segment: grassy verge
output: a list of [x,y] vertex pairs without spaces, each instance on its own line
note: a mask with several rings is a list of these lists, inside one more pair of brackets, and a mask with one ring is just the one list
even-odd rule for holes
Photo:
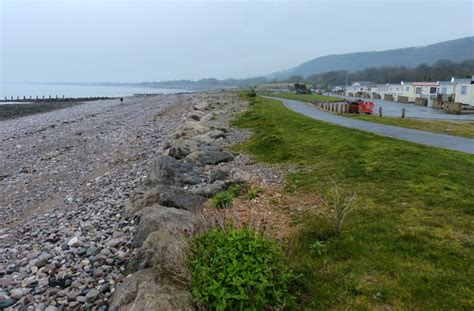
[[289,99],[298,100],[306,102],[338,102],[345,101],[345,100],[341,98],[322,95],[312,94],[305,94],[283,93],[265,93],[265,95],[282,98]]
[[17,118],[19,117],[36,114],[69,107],[76,105],[82,104],[82,102],[55,102],[53,103],[49,103],[11,104],[4,104],[0,105],[0,121]]
[[433,120],[409,119],[404,119],[392,117],[383,117],[364,115],[348,115],[348,116],[361,120],[384,124],[421,130],[444,134],[474,138],[474,121],[455,121]]
[[[278,101],[258,97],[249,99],[251,107],[235,121],[233,125],[253,129],[254,137],[237,148],[254,155],[256,160],[271,163],[298,165],[306,169],[286,176],[286,191],[301,196],[307,193],[321,193],[334,180],[347,191],[358,192],[357,209],[348,217],[342,236],[334,235],[327,223],[316,217],[300,217],[300,233],[289,246],[292,265],[300,275],[297,281],[301,309],[336,309],[455,310],[474,308],[474,290],[472,281],[474,277],[474,236],[473,232],[474,206],[474,156],[420,145],[335,126],[300,115],[287,109]],[[324,251],[317,255],[310,253],[311,245],[318,241],[324,244]]]

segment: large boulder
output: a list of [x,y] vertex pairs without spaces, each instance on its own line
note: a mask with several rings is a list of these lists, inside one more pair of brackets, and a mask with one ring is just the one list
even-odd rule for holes
[[207,135],[209,138],[214,139],[225,138],[226,136],[225,132],[221,130],[214,130],[204,134]]
[[195,110],[188,113],[187,117],[192,120],[197,121],[199,121],[204,114],[202,111],[199,111]]
[[182,138],[177,140],[172,143],[168,152],[169,155],[177,159],[182,159],[191,153],[202,150],[215,150],[217,151],[222,149],[210,140],[210,136],[206,139],[205,135],[197,137],[193,139]]
[[195,104],[193,107],[194,110],[203,111],[210,109],[210,105],[206,102],[202,102]]
[[123,283],[117,287],[110,300],[109,310],[114,311],[155,311],[194,310],[192,296],[190,292],[180,287],[165,279],[157,279],[154,269],[149,269],[141,270],[124,279]]
[[159,196],[159,201],[157,202],[161,205],[191,211],[196,211],[201,209],[206,199],[200,195],[194,194],[179,188],[175,187],[170,187],[167,191],[163,191]]
[[166,253],[169,246],[174,242],[175,236],[171,235],[168,229],[162,229],[162,230],[151,232],[147,237],[143,243],[141,247],[137,248],[133,253],[128,264],[128,268],[134,271],[140,270],[152,267],[155,267],[160,264],[162,256]]
[[210,121],[216,120],[220,115],[224,113],[225,112],[219,111],[212,111],[202,116],[200,120],[202,122],[200,122],[201,124],[206,123]]
[[132,215],[142,210],[143,208],[157,204],[168,207],[172,207],[190,211],[195,211],[200,209],[206,200],[205,198],[177,187],[159,184],[145,192],[140,192],[133,194],[126,209],[128,215]]
[[148,183],[153,184],[165,184],[174,185],[172,184],[183,185],[187,184],[192,185],[199,184],[202,178],[201,177],[203,173],[201,169],[190,164],[177,160],[171,156],[163,155],[154,159],[151,166],[148,178]]
[[206,197],[211,197],[218,192],[225,190],[232,184],[231,182],[227,181],[218,180],[210,184],[206,184],[198,185],[191,189],[190,190],[192,193]]
[[158,204],[159,202],[159,197],[161,193],[168,190],[170,186],[162,185],[157,185],[147,191],[139,191],[132,194],[128,203],[127,202],[126,210],[127,216],[132,216],[137,213],[141,211],[143,208]]
[[190,153],[194,151],[199,150],[200,145],[203,143],[197,140],[193,139],[180,138],[172,143],[168,152],[169,155],[177,159],[181,159],[183,158]]
[[188,161],[200,166],[209,165],[214,165],[223,162],[228,162],[233,160],[233,155],[227,151],[219,150],[207,149],[203,149],[205,150],[195,151],[187,155],[185,159]]
[[139,247],[145,241],[149,234],[155,231],[167,231],[171,232],[178,231],[188,231],[193,228],[194,216],[191,212],[184,210],[173,208],[165,207],[158,205],[153,205],[142,210],[140,214],[140,219],[135,236],[132,242],[133,247]]
[[185,131],[190,131],[188,132],[196,133],[196,135],[205,133],[209,131],[210,129],[206,126],[196,121],[187,121],[182,125],[181,129]]
[[229,170],[222,168],[217,167],[219,168],[212,170],[210,176],[209,181],[212,183],[219,180],[224,181],[225,181],[229,180],[231,176]]

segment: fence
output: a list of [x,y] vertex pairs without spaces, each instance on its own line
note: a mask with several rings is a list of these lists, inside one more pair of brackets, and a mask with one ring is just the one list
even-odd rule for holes
[[[41,96],[4,96],[4,99],[0,99],[0,103],[3,102],[34,102],[32,103],[39,102],[72,101],[87,101],[100,100],[120,98],[125,96],[115,96],[111,97],[105,96],[83,97],[65,97],[65,95],[60,96],[56,95],[55,96],[49,95],[43,95]],[[152,96],[169,95],[175,95],[179,94],[190,93],[188,92],[175,90],[163,90],[165,91],[146,93],[139,93],[133,94],[133,96],[146,97]]]

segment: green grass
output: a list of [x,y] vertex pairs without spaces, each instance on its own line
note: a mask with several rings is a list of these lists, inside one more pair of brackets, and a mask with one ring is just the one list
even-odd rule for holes
[[322,95],[314,94],[306,94],[284,93],[265,93],[265,95],[282,98],[289,99],[298,100],[306,102],[338,102],[345,101],[345,99],[341,98]]
[[[315,217],[298,217],[301,227],[295,243],[289,243],[292,265],[300,275],[294,287],[299,291],[300,308],[311,310],[361,310],[390,308],[396,310],[472,310],[474,306],[474,251],[473,226],[474,220],[474,156],[457,152],[439,149],[379,136],[364,132],[340,127],[311,119],[288,110],[278,101],[257,97],[250,99],[250,108],[233,122],[235,126],[253,129],[253,138],[235,148],[252,154],[256,160],[268,163],[297,165],[306,169],[286,176],[286,191],[302,196],[306,192],[322,193],[334,179],[345,190],[358,192],[357,208],[347,219],[342,236],[334,236],[327,223]],[[311,245],[318,240],[324,242],[325,250],[321,256],[312,255]]]
[[461,136],[470,138],[474,138],[474,121],[455,121],[410,119],[412,118],[405,119],[392,117],[382,117],[366,115],[346,115],[361,120],[384,124],[415,129],[458,136]]

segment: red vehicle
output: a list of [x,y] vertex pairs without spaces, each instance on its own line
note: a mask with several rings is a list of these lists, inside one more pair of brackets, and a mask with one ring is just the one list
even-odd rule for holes
[[374,103],[372,102],[367,102],[360,100],[355,100],[357,101],[352,101],[348,102],[349,108],[348,112],[351,113],[358,113],[371,114],[373,113]]

